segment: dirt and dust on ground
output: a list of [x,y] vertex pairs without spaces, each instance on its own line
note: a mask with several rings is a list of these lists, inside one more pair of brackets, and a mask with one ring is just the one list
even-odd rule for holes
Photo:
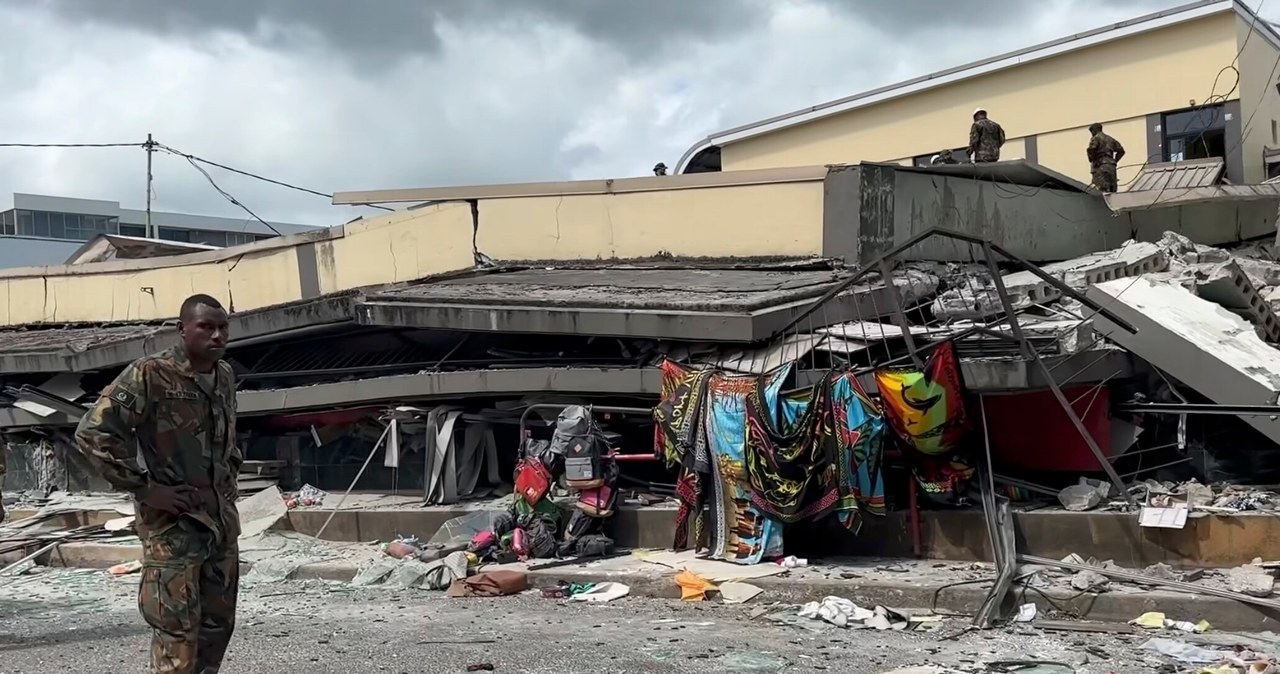
[[[493,671],[532,674],[578,672],[838,672],[878,674],[895,670],[968,673],[1002,671],[1093,674],[1201,670],[1144,646],[1157,635],[1207,651],[1228,652],[1240,647],[1275,652],[1274,635],[1060,632],[1021,622],[985,631],[970,631],[968,617],[942,617],[902,631],[840,628],[820,619],[799,620],[797,606],[778,606],[762,595],[748,604],[731,605],[716,601],[686,602],[629,596],[599,604],[545,597],[539,589],[508,597],[452,599],[441,593],[418,589],[358,588],[342,582],[255,580],[248,576],[242,589],[236,636],[223,671],[232,674],[289,671],[349,673],[353,667],[380,672],[462,672],[475,665],[492,665]],[[119,673],[139,671],[144,666],[149,635],[136,610],[137,575],[113,576],[103,571],[39,568],[0,581],[0,673],[21,674],[74,671]],[[1032,661],[1049,664],[1017,669]]]

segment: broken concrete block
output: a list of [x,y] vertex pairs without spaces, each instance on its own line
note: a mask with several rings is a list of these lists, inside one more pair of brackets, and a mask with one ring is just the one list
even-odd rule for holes
[[1167,230],[1157,244],[1168,256],[1187,264],[1219,263],[1228,261],[1231,256],[1227,251],[1193,242],[1186,236]]
[[1269,597],[1273,593],[1275,580],[1266,570],[1258,566],[1247,565],[1231,569],[1225,572],[1229,587],[1232,591],[1255,597]]
[[[1101,315],[1094,318],[1096,329],[1112,341],[1155,366],[1212,401],[1224,405],[1252,405],[1273,404],[1280,394],[1280,351],[1264,342],[1247,321],[1216,304],[1199,297],[1179,286],[1142,277],[1134,280],[1113,281],[1093,286],[1087,292],[1088,296],[1134,327],[1136,332],[1127,332]],[[1274,442],[1280,442],[1280,421],[1264,416],[1250,415],[1241,418]]]
[[[1042,271],[1064,282],[1073,289],[1083,290],[1090,284],[1162,271],[1168,268],[1168,259],[1164,249],[1154,243],[1129,241],[1121,247],[1043,266]],[[1002,313],[998,294],[993,284],[973,279],[971,284],[967,282],[940,295],[932,306],[935,316],[951,319],[977,319],[994,317]],[[1029,271],[1021,271],[1001,276],[1014,309],[1020,309],[1056,301],[1063,296],[1059,289]]]
[[1188,507],[1194,508],[1198,506],[1204,506],[1211,505],[1215,499],[1215,495],[1212,488],[1194,481],[1182,485],[1181,489],[1182,493],[1186,495]]
[[1110,582],[1107,577],[1093,571],[1080,571],[1075,574],[1070,581],[1073,589],[1080,591],[1105,592],[1110,590]]
[[1175,570],[1169,565],[1162,563],[1158,563],[1147,567],[1143,570],[1142,575],[1153,579],[1176,581],[1179,580],[1179,576]]
[[1196,283],[1196,291],[1199,296],[1243,316],[1256,326],[1264,339],[1273,343],[1280,342],[1280,320],[1246,274],[1236,262],[1230,261],[1215,266],[1210,272],[1208,278]]
[[1058,496],[1061,503],[1066,510],[1073,511],[1086,511],[1097,507],[1102,501],[1102,496],[1098,490],[1092,486],[1086,485],[1073,485],[1062,490]]

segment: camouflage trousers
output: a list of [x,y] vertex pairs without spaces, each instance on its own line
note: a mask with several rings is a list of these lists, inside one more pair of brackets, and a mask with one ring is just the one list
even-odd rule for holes
[[6,512],[3,505],[3,488],[4,478],[6,471],[6,454],[8,450],[8,444],[0,439],[0,523],[4,522],[6,518]]
[[999,153],[995,152],[979,151],[973,155],[973,163],[993,163],[999,161]]
[[227,544],[219,544],[213,532],[202,525],[184,518],[168,530],[149,536],[145,542],[142,575],[139,594],[139,610],[152,629],[151,664],[153,674],[217,674],[234,629],[239,576],[238,546],[234,540]]
[[1091,167],[1092,185],[1103,193],[1113,193],[1117,191],[1118,187],[1117,168],[1115,164],[1107,163]]

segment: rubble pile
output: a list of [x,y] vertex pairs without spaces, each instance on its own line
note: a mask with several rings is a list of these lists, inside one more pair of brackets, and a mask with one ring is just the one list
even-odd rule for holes
[[[1260,337],[1269,342],[1280,342],[1280,321],[1275,317],[1280,310],[1280,255],[1273,244],[1253,243],[1234,248],[1218,248],[1195,243],[1183,235],[1169,231],[1157,242],[1128,241],[1119,248],[1043,266],[1043,271],[1061,280],[1074,289],[1082,291],[1092,284],[1140,276],[1157,281],[1176,284],[1203,298],[1239,314],[1258,328]],[[949,265],[938,274],[945,289],[932,301],[931,310],[939,320],[950,322],[991,320],[1002,312],[998,291],[985,267],[973,265]],[[1004,274],[1001,279],[1016,310],[1035,310],[1022,318],[1034,320],[1037,313],[1049,316],[1082,316],[1074,302],[1064,299],[1059,291],[1029,271]]]

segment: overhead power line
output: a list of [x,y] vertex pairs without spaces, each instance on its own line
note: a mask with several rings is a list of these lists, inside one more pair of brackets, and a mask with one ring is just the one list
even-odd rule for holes
[[135,143],[0,143],[0,147],[21,148],[105,148],[128,147],[144,147],[146,142],[139,142]]
[[[197,162],[212,166],[234,173],[272,184],[309,194],[324,197],[332,200],[333,194],[291,184],[286,182],[265,177],[251,172],[239,169],[181,151],[161,143],[155,143],[157,148],[174,155],[182,157],[193,163]],[[394,209],[388,207],[370,204],[370,206],[390,211]]]

